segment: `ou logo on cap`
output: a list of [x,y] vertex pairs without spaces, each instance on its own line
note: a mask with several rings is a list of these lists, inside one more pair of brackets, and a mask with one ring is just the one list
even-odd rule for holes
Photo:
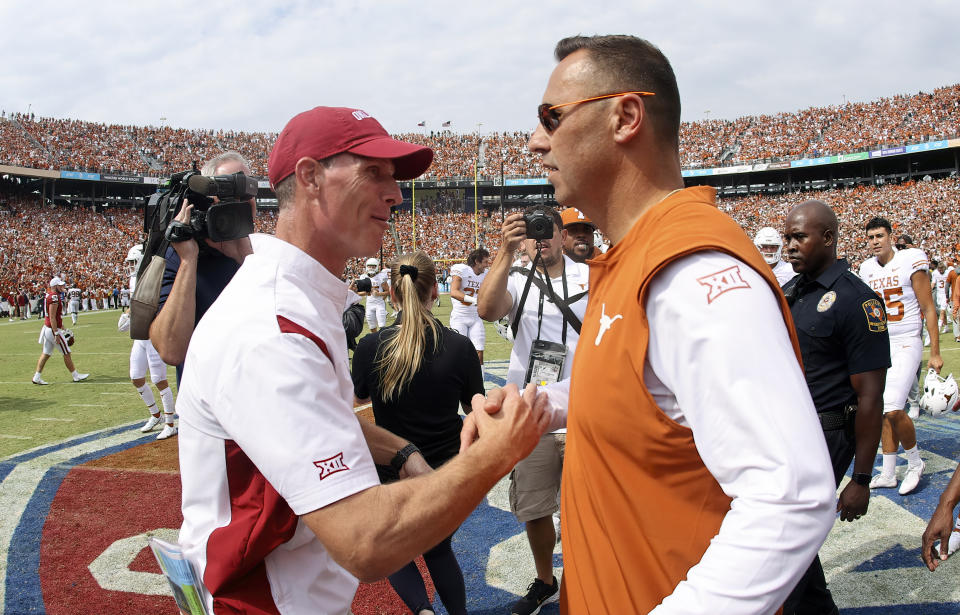
[[361,120],[367,118],[371,118],[373,117],[363,110],[356,110],[352,112],[352,116],[357,120]]

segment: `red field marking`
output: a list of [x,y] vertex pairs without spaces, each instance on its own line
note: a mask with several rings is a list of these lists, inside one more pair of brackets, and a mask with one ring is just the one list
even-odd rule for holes
[[[39,573],[47,615],[74,615],[98,609],[118,615],[168,615],[175,608],[172,597],[102,589],[87,567],[115,541],[162,528],[178,528],[181,524],[179,474],[166,471],[125,469],[136,456],[136,448],[103,458],[96,463],[73,468],[64,479],[53,501],[43,529]],[[387,581],[360,585],[352,607],[354,615],[395,615],[409,612]],[[128,566],[131,571],[157,573],[161,572],[148,547],[144,547]],[[436,595],[422,559],[418,559],[418,565],[427,582],[428,596]],[[154,446],[142,452],[156,453]]]
[[[177,474],[101,470],[80,466],[72,470],[63,481],[51,505],[50,512],[43,529],[39,572],[47,615],[73,615],[90,611],[94,606],[119,615],[134,615],[169,614],[174,605],[171,597],[106,590],[101,588],[88,569],[88,565],[117,540],[160,528],[178,528],[182,521],[179,508],[180,496],[179,478]],[[152,572],[158,572],[155,565],[151,566],[144,563],[143,567]],[[137,556],[137,562],[143,562],[144,554]]]

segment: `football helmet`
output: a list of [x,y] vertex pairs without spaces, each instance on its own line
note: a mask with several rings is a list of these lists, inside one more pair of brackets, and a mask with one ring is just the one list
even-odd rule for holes
[[124,266],[127,277],[132,277],[135,275],[138,268],[143,257],[143,249],[142,245],[138,244],[131,247],[124,262]]
[[378,259],[372,257],[366,260],[365,267],[368,275],[372,276],[378,273],[380,269],[380,263]]
[[68,346],[73,346],[75,342],[75,337],[73,331],[69,329],[63,329],[62,332],[63,337],[66,342]]
[[770,265],[774,265],[781,260],[783,241],[780,233],[771,227],[764,227],[758,231],[754,239],[754,243],[761,253],[765,261]]
[[513,343],[513,339],[512,330],[508,318],[505,317],[498,320],[495,324],[497,332],[502,338],[509,342]]
[[951,372],[945,379],[938,375],[934,369],[930,368],[924,381],[924,393],[920,401],[920,407],[934,415],[938,415],[950,410],[956,412],[960,406],[960,389]]

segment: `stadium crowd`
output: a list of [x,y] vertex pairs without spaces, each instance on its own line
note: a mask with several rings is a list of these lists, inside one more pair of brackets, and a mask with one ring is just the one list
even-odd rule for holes
[[[887,147],[957,136],[960,123],[960,83],[935,89],[932,93],[887,97],[868,102],[853,102],[772,115],[745,116],[731,120],[711,119],[683,123],[680,129],[682,164],[685,168],[725,165],[854,152],[867,148]],[[17,113],[0,115],[0,164],[46,169],[125,173],[163,176],[190,168],[194,161],[206,160],[227,149],[242,152],[251,162],[255,174],[266,177],[268,154],[277,135],[273,133],[205,130],[145,126],[111,125],[77,120],[46,118]],[[400,134],[398,138],[434,148],[435,160],[423,179],[472,178],[475,174],[486,179],[516,176],[534,177],[544,175],[538,157],[527,151],[528,132],[458,134],[449,130]]]
[[[128,248],[141,240],[142,211],[110,209],[98,214],[82,208],[41,207],[37,198],[0,197],[0,294],[4,295],[23,289],[33,296],[42,295],[45,282],[55,274],[101,298],[126,284],[121,267]],[[960,263],[960,213],[955,206],[960,202],[960,177],[937,180],[778,195],[755,195],[721,200],[720,207],[732,216],[751,237],[764,225],[780,229],[789,209],[804,199],[820,199],[834,207],[841,224],[839,256],[845,256],[854,267],[869,257],[862,229],[871,216],[884,216],[892,222],[895,236],[908,233],[929,257]],[[475,225],[473,213],[430,213],[419,209],[416,218],[416,245],[438,261],[441,273],[454,261],[462,261],[477,244],[495,252],[499,245],[500,211],[482,211]],[[413,216],[408,210],[394,213],[394,225],[400,252],[413,249]],[[257,232],[273,234],[276,223],[276,210],[260,209],[255,220]],[[344,277],[354,279],[363,273],[365,259],[355,259],[349,263]],[[393,231],[386,233],[383,248],[385,260],[398,253]],[[451,207],[462,207],[462,203],[451,196]]]

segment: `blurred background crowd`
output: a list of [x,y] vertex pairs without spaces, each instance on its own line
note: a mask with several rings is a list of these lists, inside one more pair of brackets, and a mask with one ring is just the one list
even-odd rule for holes
[[[42,295],[46,282],[55,274],[95,296],[105,296],[126,285],[122,264],[130,246],[142,240],[142,210],[108,209],[99,214],[83,208],[41,206],[39,197],[0,197],[0,295],[23,290],[33,296]],[[755,195],[721,200],[719,206],[736,220],[751,237],[764,225],[780,229],[789,209],[805,199],[818,198],[834,207],[841,222],[839,252],[855,268],[869,256],[862,227],[875,215],[890,219],[896,236],[906,233],[932,258],[960,262],[960,177],[936,180],[777,195]],[[481,211],[478,215],[448,212],[423,213],[418,209],[415,222],[410,211],[396,211],[392,230],[385,235],[382,255],[384,263],[399,252],[422,249],[438,261],[440,271],[448,270],[453,261],[461,261],[478,245],[495,253],[500,243],[501,211]],[[276,223],[276,210],[259,210],[256,220],[256,231],[273,234]],[[350,261],[344,278],[354,279],[363,272],[364,258]]]
[[[900,95],[867,102],[854,102],[773,115],[744,116],[733,120],[711,119],[683,123],[680,129],[682,164],[685,168],[709,167],[854,152],[876,147],[888,147],[958,136],[960,129],[960,83],[912,95]],[[276,134],[267,133],[106,124],[2,112],[0,116],[0,163],[31,168],[164,176],[190,168],[194,161],[201,163],[225,150],[242,152],[251,162],[255,175],[267,176],[266,162]],[[527,152],[528,132],[458,134],[448,130],[438,132],[426,131],[395,136],[434,148],[437,157],[424,178],[485,177],[535,177],[543,175],[538,157]]]

